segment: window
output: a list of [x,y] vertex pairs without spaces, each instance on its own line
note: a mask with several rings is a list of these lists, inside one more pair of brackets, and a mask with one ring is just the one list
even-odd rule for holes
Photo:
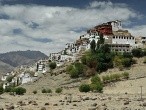
[[145,41],[142,41],[142,43],[145,43]]
[[125,37],[124,38],[125,40]]
[[113,36],[113,39],[115,39],[115,36]]

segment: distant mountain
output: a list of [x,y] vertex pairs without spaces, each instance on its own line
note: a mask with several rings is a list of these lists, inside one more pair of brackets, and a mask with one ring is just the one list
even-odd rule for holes
[[6,69],[3,70],[7,70],[7,68],[13,68],[21,65],[28,65],[32,64],[41,59],[45,59],[49,57],[43,53],[42,53],[39,51],[33,51],[27,50],[29,51],[15,51],[6,53],[0,54],[0,73],[3,69],[4,66]]
[[13,66],[12,68],[12,66],[1,61],[0,62],[0,73],[3,73],[4,71],[4,73],[12,71],[14,68]]

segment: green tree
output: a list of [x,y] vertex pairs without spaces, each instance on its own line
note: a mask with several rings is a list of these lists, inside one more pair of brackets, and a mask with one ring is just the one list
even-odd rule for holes
[[78,74],[83,74],[84,72],[84,65],[83,64],[79,62],[75,62],[74,65],[78,72]]
[[96,44],[95,40],[92,40],[90,44],[90,48],[92,52],[95,52]]
[[104,38],[102,33],[99,34],[99,39],[97,43],[97,47],[96,50],[98,51],[99,50],[101,45],[104,44],[105,39]]
[[108,44],[105,44],[101,46],[100,51],[103,53],[110,53],[110,49]]
[[57,64],[56,66],[56,62],[51,62],[49,65],[50,69],[52,69],[52,70],[56,68]]
[[90,86],[87,84],[83,84],[79,87],[79,91],[82,92],[89,92],[90,90]]
[[138,48],[139,49],[134,49],[133,48],[132,53],[134,57],[138,57],[138,58],[143,56],[143,54],[142,49]]
[[22,94],[26,93],[26,89],[22,87],[18,87],[14,89],[14,90],[17,95],[24,95]]

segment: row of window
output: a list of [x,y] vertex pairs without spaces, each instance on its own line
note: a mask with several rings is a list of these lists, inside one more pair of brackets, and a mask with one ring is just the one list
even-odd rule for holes
[[146,37],[142,37],[142,39],[146,39]]
[[128,53],[129,49],[112,49],[112,51],[122,51],[126,52],[127,51]]
[[134,37],[130,37],[120,36],[113,36],[113,39],[134,39]]
[[114,45],[112,46],[111,44],[111,47],[124,47],[129,48],[129,45]]

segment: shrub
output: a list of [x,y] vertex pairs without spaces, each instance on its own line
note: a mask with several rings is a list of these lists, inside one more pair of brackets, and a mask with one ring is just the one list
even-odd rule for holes
[[132,53],[134,57],[138,57],[138,58],[143,56],[143,54],[142,49],[137,48],[139,49],[134,49],[133,48]]
[[110,76],[108,75],[104,76],[102,76],[102,79],[104,83],[106,83],[110,81]]
[[13,88],[9,86],[7,87],[6,87],[4,91],[7,92],[11,92]]
[[82,55],[81,61],[85,66],[87,63],[85,54],[83,57]]
[[46,92],[47,93],[52,93],[52,90],[51,89],[47,89]]
[[132,54],[128,52],[124,52],[123,55],[124,58],[133,58]]
[[98,93],[99,92],[102,93],[103,89],[103,85],[101,83],[97,83],[96,85],[96,89]]
[[72,64],[68,66],[67,67],[66,69],[68,75],[73,68],[73,65]]
[[15,88],[14,90],[17,95],[24,95],[22,94],[26,93],[26,89],[22,87],[17,87],[19,88]]
[[90,89],[93,93],[95,91],[96,92],[100,92],[101,93],[103,89],[103,85],[101,83],[97,83],[95,84],[90,84]]
[[46,89],[42,89],[42,93],[46,93],[47,92]]
[[95,84],[99,82],[100,84],[101,82],[101,80],[99,76],[97,75],[95,75],[95,76],[91,78],[91,82]]
[[49,65],[50,69],[55,69],[57,65],[56,66],[56,62],[51,62]]
[[83,74],[84,72],[84,65],[82,63],[76,62],[75,61],[74,65],[78,72],[78,74]]
[[123,58],[122,63],[123,66],[126,67],[130,67],[132,63],[131,64],[131,59],[127,58]]
[[112,74],[113,80],[118,81],[120,80],[121,75],[119,74],[114,74],[113,75]]
[[62,88],[58,88],[54,91],[57,93],[61,93],[63,89]]
[[32,92],[35,94],[37,94],[37,91],[35,90]]
[[87,84],[83,84],[79,87],[79,91],[82,92],[89,92],[90,90],[90,86]]
[[1,95],[4,91],[2,86],[0,86],[0,93]]
[[128,79],[129,77],[129,73],[128,72],[125,72],[121,74],[123,75],[124,79]]
[[73,78],[78,78],[79,77],[78,70],[75,68],[73,68],[70,72],[70,77]]

